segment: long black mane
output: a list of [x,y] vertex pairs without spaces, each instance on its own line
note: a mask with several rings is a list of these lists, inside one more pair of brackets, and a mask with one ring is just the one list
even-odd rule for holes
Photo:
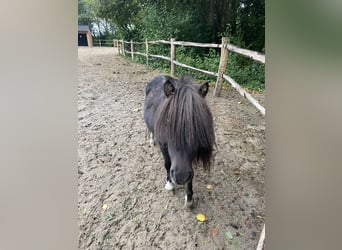
[[170,145],[171,144],[179,150],[187,153],[191,155],[192,160],[202,161],[204,168],[209,168],[212,155],[213,145],[215,142],[215,138],[213,126],[213,118],[205,99],[200,95],[198,85],[193,83],[190,78],[184,77],[177,80],[172,79],[175,86],[175,90],[173,94],[168,97],[162,102],[157,110],[155,127],[154,129],[156,140],[165,141]]

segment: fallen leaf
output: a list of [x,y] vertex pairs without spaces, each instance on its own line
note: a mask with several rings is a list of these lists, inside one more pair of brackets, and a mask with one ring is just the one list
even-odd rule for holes
[[101,207],[105,210],[109,207],[107,206],[109,205],[105,204]]
[[212,228],[210,228],[209,233],[211,237],[214,237],[218,235],[218,229],[214,227]]
[[214,188],[213,185],[209,184],[205,187],[209,190],[212,190]]
[[85,207],[83,210],[83,214],[86,214],[87,210]]
[[207,217],[205,214],[199,213],[201,214],[197,214],[196,219],[197,217],[197,220],[202,222],[207,221],[208,218]]
[[229,231],[226,232],[226,237],[231,240],[232,238],[233,240],[233,236],[231,232]]

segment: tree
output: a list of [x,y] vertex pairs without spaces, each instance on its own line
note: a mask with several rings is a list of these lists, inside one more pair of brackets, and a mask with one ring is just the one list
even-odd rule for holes
[[264,35],[265,5],[264,0],[157,0],[79,0],[79,22],[97,23],[99,27],[104,20],[113,29],[117,30],[119,36],[127,40],[132,39],[136,40],[153,39],[170,39],[172,36],[179,40],[195,41],[200,42],[212,42],[219,43],[222,36],[227,36],[238,45],[260,51],[264,50]]
[[91,27],[92,27],[92,23],[95,21],[95,17],[92,12],[91,6],[87,0],[78,0],[78,24],[87,25]]
[[264,49],[265,45],[265,4],[264,0],[242,0],[238,9],[239,13],[239,34],[241,38],[245,45],[251,49],[261,51]]
[[94,0],[94,6],[95,12],[97,16],[109,21],[111,23],[115,24],[118,30],[119,34],[127,39],[131,38],[135,31],[135,23],[136,23],[140,8],[139,0]]

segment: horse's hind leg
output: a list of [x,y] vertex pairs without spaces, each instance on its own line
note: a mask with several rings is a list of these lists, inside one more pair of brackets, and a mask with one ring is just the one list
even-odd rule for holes
[[171,162],[170,157],[168,151],[168,149],[166,145],[160,145],[160,148],[164,158],[164,166],[166,170],[167,174],[167,178],[166,182],[165,189],[170,191],[175,189],[174,185],[171,180],[170,174]]
[[185,186],[185,193],[186,191],[185,199],[185,203],[186,207],[192,209],[194,206],[193,197],[192,180],[192,178]]

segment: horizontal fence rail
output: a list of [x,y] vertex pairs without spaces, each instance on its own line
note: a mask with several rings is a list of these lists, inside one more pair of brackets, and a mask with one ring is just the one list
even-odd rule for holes
[[[249,58],[257,62],[265,64],[265,55],[258,52],[246,49],[240,48],[234,45],[230,44],[229,39],[223,36],[221,44],[202,43],[181,41],[176,41],[173,37],[170,41],[162,40],[140,42],[128,41],[113,39],[113,46],[118,48],[119,55],[120,54],[126,55],[126,53],[131,55],[132,60],[134,60],[134,55],[137,55],[146,57],[147,66],[149,61],[149,57],[157,58],[169,61],[171,62],[171,76],[175,76],[176,69],[175,65],[209,75],[217,77],[214,92],[214,96],[219,96],[222,86],[223,79],[225,80],[234,88],[256,108],[259,110],[262,115],[265,115],[265,108],[249,93],[245,90],[231,77],[225,74],[226,68],[228,61],[228,52],[230,51]],[[201,47],[208,48],[220,48],[221,50],[220,62],[218,66],[218,72],[213,72],[202,69],[200,69],[176,61],[176,45],[181,46]],[[170,57],[158,55],[149,54],[149,44],[166,44],[170,45]],[[134,45],[145,45],[146,53],[138,52],[134,51]],[[130,50],[125,50],[125,44],[130,44]]]
[[113,47],[114,45],[114,41],[112,40],[98,39],[100,40],[94,40],[93,42],[93,46],[98,46],[102,47],[106,46],[107,47]]
[[172,44],[178,45],[185,46],[200,47],[211,48],[220,48],[221,46],[222,45],[218,44],[202,43],[192,42],[176,41]]
[[174,65],[175,64],[182,67],[190,69],[196,71],[209,75],[216,76],[218,76],[218,73],[216,73],[200,69],[184,64],[180,63],[176,61],[174,61]]
[[171,42],[170,41],[162,40],[158,40],[154,41],[148,41],[148,43],[153,44],[170,44]]
[[172,60],[168,57],[159,55],[155,55],[149,54],[150,57],[153,57],[162,59],[170,61]]
[[265,62],[265,55],[258,53],[258,52],[245,49],[240,48],[236,46],[229,44],[227,44],[226,47],[229,51],[235,52],[239,54],[252,59],[256,61],[260,62],[264,64]]

